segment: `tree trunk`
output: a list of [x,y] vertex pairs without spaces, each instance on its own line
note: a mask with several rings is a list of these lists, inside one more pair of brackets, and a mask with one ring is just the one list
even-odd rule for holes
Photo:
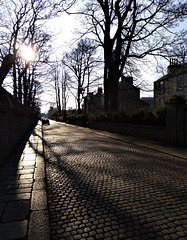
[[78,76],[78,96],[77,100],[78,106],[78,114],[82,113],[81,112],[81,95],[82,91],[81,80],[81,76],[82,75]]
[[58,90],[58,110],[60,117],[62,115],[61,111],[61,107],[60,96],[60,89],[59,86],[57,92]]
[[27,77],[27,72],[25,68],[25,73],[23,77],[23,82],[24,96],[24,105],[27,106],[28,104],[28,92]]
[[32,97],[32,93],[33,89],[34,79],[32,74],[29,74],[30,84],[29,85],[28,100],[28,105],[30,109],[32,106],[32,99],[33,101]]
[[110,71],[109,72],[108,80],[109,86],[109,97],[108,101],[109,103],[109,107],[108,111],[110,112],[114,112],[118,111],[118,74],[116,74],[115,69],[111,67]]
[[78,114],[82,113],[81,112],[81,99],[80,98],[81,94],[81,90],[79,85],[78,90],[78,96],[77,100],[78,106]]
[[13,93],[14,97],[18,98],[16,97],[18,96],[17,89],[17,85],[16,70],[16,65],[14,61],[13,66]]
[[21,80],[22,78],[21,74],[19,74],[18,79],[18,98],[21,103],[22,103],[22,84]]
[[105,71],[104,76],[104,110],[105,112],[109,112],[109,80],[107,76],[107,74]]
[[14,55],[10,54],[6,55],[3,59],[3,60],[2,64],[0,68],[0,86],[1,86],[8,73],[12,66],[15,60],[15,59]]
[[104,77],[104,108],[105,112],[114,112],[118,111],[118,90],[119,72],[118,68],[115,68],[115,66],[112,60],[112,50],[111,53],[107,52],[107,57],[105,62]]

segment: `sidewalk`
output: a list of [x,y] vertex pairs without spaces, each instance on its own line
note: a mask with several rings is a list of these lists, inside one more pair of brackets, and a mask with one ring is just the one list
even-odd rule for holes
[[14,154],[10,158],[5,165],[0,167],[0,240],[26,239],[31,240],[39,239],[37,240],[50,239],[49,225],[45,179],[45,165],[43,156],[42,127],[39,121],[38,124],[25,141],[21,143]]

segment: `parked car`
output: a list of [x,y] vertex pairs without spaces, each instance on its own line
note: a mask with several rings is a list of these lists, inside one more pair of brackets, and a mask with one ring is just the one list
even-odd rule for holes
[[49,126],[50,124],[49,119],[45,118],[42,118],[41,121],[42,121],[42,125],[48,124]]

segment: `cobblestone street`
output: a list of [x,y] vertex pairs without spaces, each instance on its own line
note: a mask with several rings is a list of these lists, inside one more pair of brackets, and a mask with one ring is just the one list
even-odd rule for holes
[[187,223],[186,218],[187,214],[186,195],[187,190],[186,165],[186,159],[177,157],[154,150],[134,145],[124,141],[108,137],[104,134],[98,134],[93,130],[51,121],[51,125],[43,127],[44,149],[46,165],[47,190],[51,236],[51,240],[76,239],[86,240],[97,239],[125,239],[140,239],[144,240],[149,239],[161,240],[178,239],[183,240],[187,239]]

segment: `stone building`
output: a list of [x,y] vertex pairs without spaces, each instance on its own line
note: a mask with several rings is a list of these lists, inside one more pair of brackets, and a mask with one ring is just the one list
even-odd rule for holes
[[168,100],[170,98],[173,96],[178,96],[183,97],[187,102],[187,64],[180,65],[177,61],[172,59],[171,61],[170,59],[170,65],[168,66],[168,70],[167,74],[156,81],[154,83],[154,95],[155,107],[161,106],[165,105],[165,104]]
[[140,99],[140,88],[137,87],[133,85],[133,78],[131,77],[126,77],[122,76],[121,80],[119,83],[119,100],[118,98],[119,106],[119,111],[134,112],[138,110],[148,108],[149,106],[149,104],[145,102]]
[[[147,102],[149,101],[141,100],[140,97],[140,88],[137,87],[133,85],[133,78],[131,77],[126,77],[122,76],[120,82],[119,82],[118,103],[119,105],[118,110],[120,111],[124,111],[128,113],[137,112],[137,111],[142,109],[149,108],[151,104]],[[97,92],[93,92],[88,94],[84,99],[84,103],[83,104],[82,109],[84,113],[94,113],[98,111],[103,109],[104,105],[104,94],[102,93],[102,89],[103,88],[99,87]]]
[[104,95],[102,91],[102,87],[98,87],[98,88],[97,92],[93,92],[89,93],[88,94],[84,99],[84,103],[83,104],[82,109],[84,113],[94,113],[99,111],[103,109],[104,103]]

